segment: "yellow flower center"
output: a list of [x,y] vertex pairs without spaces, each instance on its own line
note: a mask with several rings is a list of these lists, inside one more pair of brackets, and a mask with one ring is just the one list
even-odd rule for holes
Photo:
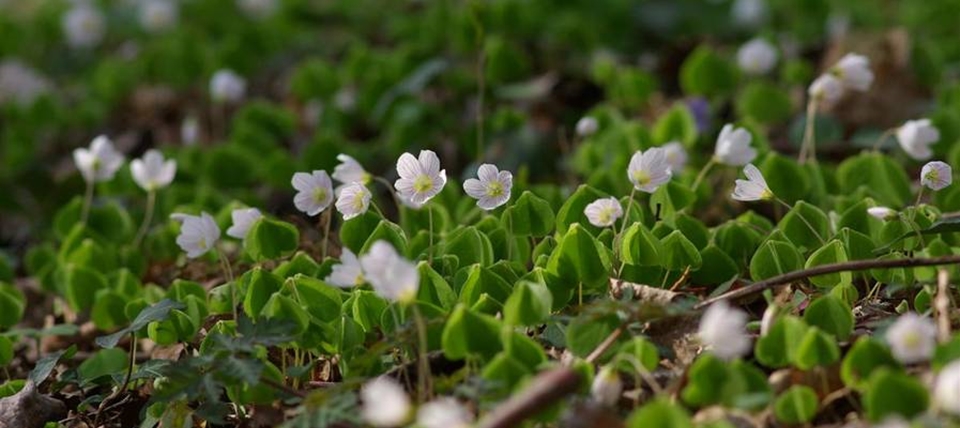
[[198,242],[198,247],[201,249],[207,249],[207,242],[205,238],[200,238],[200,239]]
[[421,193],[426,192],[432,189],[433,185],[433,181],[427,174],[422,174],[416,178],[413,185],[414,189],[417,193]]
[[327,193],[325,189],[321,188],[316,188],[313,193],[313,197],[316,203],[321,203],[326,200],[327,196]]
[[769,189],[765,189],[761,195],[760,194],[760,199],[763,200],[770,200],[774,198],[774,196],[773,192]]
[[641,170],[637,170],[632,172],[632,177],[636,184],[641,185],[645,185],[650,183],[651,179],[650,175],[646,172]]
[[920,346],[921,342],[919,335],[910,333],[912,334],[907,334],[904,338],[903,343],[906,347],[911,349],[915,349]]
[[929,181],[933,182],[937,182],[939,179],[939,171],[935,169],[932,169],[927,173],[925,178]]
[[611,222],[613,213],[611,209],[604,209],[599,212],[599,217],[600,223],[606,224]]
[[353,207],[355,211],[359,211],[363,209],[364,201],[364,193],[357,193],[354,197],[353,203]]
[[505,190],[503,184],[497,181],[495,181],[488,184],[486,191],[487,197],[498,197],[503,195]]

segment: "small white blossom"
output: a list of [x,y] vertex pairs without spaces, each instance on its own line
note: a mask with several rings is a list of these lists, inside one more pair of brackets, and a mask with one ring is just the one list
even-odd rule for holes
[[211,215],[203,211],[202,216],[197,216],[178,213],[172,214],[170,218],[181,222],[180,232],[175,241],[181,249],[187,253],[187,257],[192,258],[196,258],[201,256],[213,248],[220,237],[221,231]]
[[64,16],[62,22],[63,31],[66,36],[68,44],[72,47],[79,48],[85,48],[92,47],[100,43],[104,36],[106,31],[106,21],[104,16],[98,9],[91,5],[84,2],[78,2]]
[[831,74],[823,74],[812,82],[808,90],[808,95],[814,100],[822,105],[829,106],[837,102],[843,94],[844,90],[841,80]]
[[223,102],[234,103],[239,101],[245,96],[246,90],[246,80],[242,77],[233,71],[228,69],[221,69],[214,73],[210,81],[210,85],[209,89],[211,98],[216,102]]
[[273,15],[279,7],[279,0],[237,0],[237,4],[242,11],[249,17],[253,19],[264,19]]
[[870,86],[874,79],[874,75],[870,68],[869,59],[865,56],[853,53],[848,53],[837,62],[831,69],[831,73],[836,75],[841,81],[845,88],[861,91],[866,91]]
[[419,272],[416,266],[399,255],[391,244],[380,239],[371,246],[369,252],[360,257],[360,262],[367,281],[379,295],[391,301],[412,302],[416,297],[419,286]]
[[141,24],[146,31],[154,33],[166,30],[176,25],[179,13],[179,8],[177,3],[172,0],[142,0],[140,4],[139,16]]
[[311,173],[299,172],[295,173],[291,181],[292,185],[298,192],[294,197],[294,203],[297,209],[305,213],[309,216],[315,216],[326,209],[331,203],[334,197],[332,185],[332,181],[326,171],[320,170],[316,170]]
[[748,201],[769,200],[774,198],[774,194],[769,188],[760,170],[752,164],[747,164],[743,171],[748,180],[737,179],[735,182],[735,188],[732,195],[733,199],[746,202]]
[[936,344],[936,328],[931,320],[911,312],[908,312],[897,319],[888,329],[885,337],[891,348],[893,355],[904,364],[912,364],[927,361],[933,354]]
[[587,205],[583,211],[591,224],[597,227],[608,227],[613,225],[623,214],[623,210],[619,201],[613,197],[599,199]]
[[921,185],[925,186],[935,191],[940,190],[948,186],[952,183],[952,168],[946,163],[939,161],[933,161],[923,165],[921,172]]
[[340,112],[349,113],[355,110],[357,102],[357,91],[355,88],[347,86],[340,89],[334,96],[334,105]]
[[422,428],[469,428],[473,420],[473,416],[470,411],[456,400],[452,398],[447,397],[437,399],[422,405],[417,412],[417,425]]
[[350,156],[345,154],[339,154],[336,159],[341,162],[334,168],[332,176],[333,179],[338,181],[343,184],[358,183],[365,185],[371,183],[372,175],[367,172],[360,163]]
[[640,151],[636,151],[631,158],[628,167],[627,173],[628,177],[635,189],[648,193],[653,193],[662,185],[668,182],[672,175],[671,167],[666,157],[666,151],[660,147],[653,147],[644,152]]
[[760,26],[766,20],[767,14],[767,7],[764,0],[737,0],[732,4],[731,13],[733,21],[742,27],[753,28]]
[[921,119],[919,120],[909,120],[896,129],[896,134],[897,140],[905,152],[915,160],[926,160],[932,157],[933,153],[930,147],[933,143],[937,142],[940,138],[939,130],[933,125],[930,119]]
[[867,213],[873,217],[882,220],[888,220],[897,217],[897,211],[888,207],[878,206],[876,207],[871,207],[867,209]]
[[73,155],[75,163],[81,174],[87,182],[101,182],[111,180],[122,165],[125,158],[114,147],[112,141],[107,137],[102,135],[96,137],[92,142],[89,149],[85,148],[78,148],[73,151]]
[[186,146],[192,146],[198,143],[200,131],[198,119],[194,116],[188,116],[182,122],[180,131],[181,137],[181,142]]
[[326,277],[325,281],[334,286],[342,288],[349,288],[361,285],[365,282],[362,267],[356,255],[345,246],[341,252],[340,263],[333,266],[330,274]]
[[956,360],[943,367],[937,377],[936,384],[934,391],[934,400],[941,411],[951,414],[955,416],[960,416],[960,360]]
[[227,235],[241,240],[245,239],[251,227],[259,220],[263,217],[262,213],[256,208],[243,208],[239,209],[236,209],[231,212],[232,224],[230,228],[226,231]]
[[362,402],[361,415],[366,422],[376,427],[391,427],[402,426],[408,421],[411,411],[411,405],[410,398],[399,383],[388,377],[382,376],[368,382],[361,388],[360,397]]
[[325,106],[321,99],[310,99],[304,106],[301,115],[302,120],[309,128],[313,129],[318,128],[321,123],[322,118]]
[[709,348],[717,357],[726,360],[730,360],[747,354],[751,348],[751,339],[746,335],[747,314],[739,309],[733,308],[725,301],[720,301],[710,306],[704,313],[699,326],[699,336],[702,344]]
[[177,169],[177,163],[174,159],[165,160],[162,154],[154,148],[147,151],[141,159],[136,159],[132,161],[130,166],[133,179],[140,187],[149,192],[155,191],[168,186],[174,179]]
[[665,151],[666,155],[666,159],[670,167],[672,173],[679,173],[683,171],[688,161],[688,155],[682,143],[676,141],[672,141],[663,145],[662,147]]
[[611,366],[604,366],[595,376],[590,390],[592,398],[597,402],[605,406],[614,406],[619,400],[622,393],[623,385],[619,375],[615,369]]
[[743,45],[737,52],[737,59],[739,68],[748,74],[755,75],[762,75],[771,71],[777,63],[778,57],[778,53],[776,47],[766,40],[762,38],[755,38]]
[[757,154],[756,150],[750,146],[752,140],[752,136],[745,128],[736,128],[731,124],[726,124],[722,129],[717,140],[715,150],[715,159],[722,164],[730,166],[742,166],[751,162],[756,158]]
[[30,106],[41,96],[50,92],[52,85],[50,81],[36,70],[15,59],[8,59],[0,62],[0,104],[14,102],[22,106]]
[[464,182],[463,187],[465,192],[471,197],[477,200],[477,206],[484,210],[492,210],[504,204],[510,199],[511,193],[513,175],[508,171],[500,171],[495,165],[489,164],[482,164],[478,169],[478,179],[469,179]]
[[576,132],[581,138],[590,136],[594,134],[598,131],[599,127],[598,121],[594,117],[586,116],[577,121],[576,126],[575,125]]
[[402,198],[406,198],[415,204],[424,204],[439,193],[447,182],[445,170],[440,170],[440,162],[436,154],[430,150],[421,150],[418,159],[408,152],[401,155],[397,163],[397,171],[400,177],[395,183],[395,187]]
[[365,186],[359,183],[352,183],[340,187],[335,206],[338,211],[342,214],[344,220],[348,220],[363,214],[368,210],[370,203],[372,194]]

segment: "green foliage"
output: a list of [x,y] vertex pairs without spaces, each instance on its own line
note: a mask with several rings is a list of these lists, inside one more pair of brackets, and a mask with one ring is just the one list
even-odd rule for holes
[[791,387],[779,396],[774,404],[775,413],[777,420],[786,424],[803,424],[811,421],[816,413],[818,406],[818,398],[814,390],[807,386],[797,385]]

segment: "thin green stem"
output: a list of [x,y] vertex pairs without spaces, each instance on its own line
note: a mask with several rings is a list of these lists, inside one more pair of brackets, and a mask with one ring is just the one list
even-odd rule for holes
[[415,300],[411,305],[417,331],[419,348],[418,349],[418,389],[419,401],[422,403],[426,402],[432,394],[430,366],[428,357],[429,349],[426,324]]
[[238,321],[237,286],[234,282],[233,272],[229,261],[221,251],[216,251],[221,264],[221,268],[222,268],[229,284],[231,288],[231,302],[233,319]]
[[817,106],[816,98],[810,98],[807,105],[806,117],[804,134],[800,151],[798,157],[798,163],[803,164],[808,160],[810,160],[812,164],[816,162],[815,147],[815,126]]
[[428,263],[432,266],[434,250],[434,232],[433,211],[431,207],[427,207],[428,211],[429,236],[428,259]]
[[328,243],[332,220],[332,209],[329,208],[324,212],[322,217],[323,229],[323,235],[321,253],[321,261],[326,259],[328,250]]
[[615,262],[619,262],[618,276],[622,269],[623,264],[620,260],[620,241],[622,238],[626,228],[626,226],[629,221],[631,209],[633,204],[636,191],[636,187],[632,185],[631,191],[628,198],[627,205],[619,232],[615,236],[613,240],[613,249]]
[[705,179],[706,175],[712,167],[716,165],[717,161],[715,157],[711,157],[709,161],[703,166],[693,183],[692,189],[695,193],[700,183]]
[[148,192],[144,218],[136,236],[134,242],[134,248],[138,247],[146,235],[150,225],[155,208],[156,198],[156,190],[150,190]]
[[893,127],[885,130],[878,138],[872,147],[872,150],[876,151],[880,149],[880,147],[884,141],[896,131]]
[[94,195],[95,183],[93,180],[86,180],[86,186],[84,200],[82,208],[81,217],[81,223],[85,225],[87,224],[88,219],[92,204]]
[[402,210],[403,206],[392,184],[384,178],[377,176],[373,176],[373,180],[381,184],[386,187],[392,198],[396,206],[398,214]]

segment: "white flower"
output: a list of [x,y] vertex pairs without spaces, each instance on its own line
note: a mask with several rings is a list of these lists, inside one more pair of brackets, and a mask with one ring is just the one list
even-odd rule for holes
[[590,136],[594,134],[598,131],[599,127],[598,121],[594,117],[586,116],[577,121],[576,126],[575,125],[576,133],[581,137],[586,137]]
[[711,349],[716,356],[725,360],[733,359],[747,354],[751,348],[751,341],[746,332],[747,314],[739,309],[733,308],[725,301],[720,301],[710,306],[704,313],[699,326],[699,336],[702,344]]
[[771,71],[776,64],[778,59],[778,53],[775,47],[769,42],[762,38],[755,38],[744,44],[737,52],[737,59],[740,69],[748,74],[757,75],[762,75]]
[[734,22],[743,27],[752,28],[759,26],[765,21],[767,14],[767,7],[764,0],[736,0],[733,4],[731,10],[731,14]]
[[320,170],[316,170],[311,173],[299,172],[295,173],[291,181],[292,185],[298,192],[294,197],[294,203],[297,209],[305,213],[309,216],[315,216],[326,209],[333,200],[333,193],[332,182],[326,171]]
[[330,274],[326,277],[325,282],[340,288],[349,288],[361,285],[365,282],[362,267],[356,255],[345,246],[341,252],[340,263],[333,266]]
[[942,368],[937,377],[936,385],[934,391],[934,400],[942,411],[956,416],[960,416],[960,360],[955,360]]
[[141,159],[136,159],[132,161],[130,166],[133,179],[140,187],[149,192],[155,191],[168,186],[174,179],[177,169],[177,163],[174,159],[165,160],[162,154],[158,151],[154,149],[149,149]]
[[735,188],[732,195],[732,198],[739,201],[748,201],[769,200],[774,198],[774,194],[769,188],[762,174],[758,168],[752,164],[747,164],[743,171],[748,180],[737,179],[735,183]]
[[344,184],[357,183],[367,185],[371,180],[373,176],[365,170],[360,163],[350,156],[345,154],[339,154],[336,159],[341,162],[334,168],[332,178]]
[[935,191],[940,190],[948,186],[952,183],[952,168],[946,163],[939,161],[933,161],[923,165],[921,172],[921,185],[925,186]]
[[478,175],[479,179],[469,179],[464,182],[463,187],[465,192],[471,197],[477,200],[477,206],[484,210],[492,210],[504,204],[509,200],[511,195],[512,181],[513,175],[508,171],[500,171],[495,165],[489,164],[482,164],[478,169]]
[[210,81],[209,91],[212,99],[216,102],[225,102],[234,103],[239,101],[245,96],[246,88],[246,83],[245,79],[233,71],[228,69],[221,69],[214,73]]
[[891,348],[893,355],[904,364],[912,364],[927,361],[932,356],[936,343],[936,329],[932,321],[909,311],[897,319],[888,329],[885,337]]
[[85,148],[78,148],[73,151],[73,155],[75,163],[81,174],[87,182],[101,182],[111,180],[122,165],[125,158],[114,147],[111,140],[107,137],[102,135],[96,137],[92,142],[89,149]]
[[623,214],[622,206],[616,198],[611,197],[596,200],[585,207],[584,212],[590,223],[597,227],[608,227],[613,225]]
[[376,427],[394,427],[404,425],[409,418],[411,410],[411,403],[409,397],[400,384],[391,378],[382,376],[368,382],[361,388],[360,397],[362,401],[361,416],[368,423]]
[[262,213],[257,208],[243,208],[239,209],[236,209],[231,212],[232,224],[230,228],[226,231],[227,235],[241,240],[245,239],[250,229],[257,221],[263,217]]
[[672,173],[680,173],[685,167],[688,161],[688,155],[682,143],[676,141],[672,141],[663,145],[662,147],[665,151],[666,155],[666,159],[669,164]]
[[660,147],[653,147],[644,152],[640,151],[636,151],[631,158],[627,171],[628,177],[635,189],[648,193],[652,193],[656,191],[658,187],[668,182],[672,175],[671,169],[666,157],[666,151]]
[[139,16],[141,25],[149,32],[158,32],[169,29],[175,25],[177,21],[179,13],[178,4],[172,0],[143,0],[140,4]]
[[310,99],[304,106],[301,115],[303,122],[311,129],[317,128],[321,123],[324,107],[322,100],[318,99]]
[[199,138],[199,134],[200,132],[198,119],[194,116],[189,116],[183,120],[180,131],[181,135],[181,142],[186,146],[192,146],[196,144]]
[[387,299],[393,301],[408,302],[413,301],[416,297],[419,285],[419,273],[416,266],[399,255],[391,244],[382,240],[377,240],[370,248],[369,252],[360,257],[360,262],[366,279],[377,293]]
[[212,216],[204,211],[200,216],[196,216],[178,213],[172,214],[171,218],[181,222],[180,232],[175,241],[183,251],[187,252],[187,257],[192,258],[197,258],[213,248],[220,236],[221,232]]
[[240,9],[249,17],[255,19],[264,19],[274,14],[278,8],[279,5],[278,0],[237,0],[237,3]]
[[106,31],[106,22],[102,13],[96,8],[84,2],[74,4],[74,6],[64,15],[62,22],[63,31],[66,36],[68,44],[73,47],[80,48],[92,47],[100,43],[104,36]]
[[880,220],[888,220],[893,218],[897,216],[897,211],[888,207],[878,206],[876,207],[871,207],[867,209],[867,213],[872,216]]
[[597,402],[606,406],[613,406],[619,401],[623,387],[622,381],[619,375],[613,367],[609,366],[604,366],[595,376],[590,390],[592,398]]
[[841,81],[845,88],[861,91],[867,90],[875,79],[870,67],[869,59],[865,56],[853,53],[848,53],[837,62],[831,69],[831,73],[836,75]]
[[0,62],[0,104],[15,102],[22,106],[31,106],[37,98],[49,92],[52,86],[49,80],[36,70],[15,59],[10,59]]
[[916,160],[926,160],[932,157],[931,145],[940,139],[940,135],[939,131],[932,123],[930,119],[908,120],[896,130],[896,136],[900,145],[906,153]]
[[415,204],[424,204],[439,193],[447,182],[445,170],[440,170],[440,162],[436,154],[430,150],[421,150],[418,159],[409,153],[405,153],[398,159],[397,170],[400,177],[395,183],[395,187],[401,197],[406,198]]
[[843,94],[844,90],[841,80],[831,74],[822,74],[812,82],[808,90],[808,95],[817,102],[826,106],[831,105],[838,101]]
[[473,419],[472,413],[466,408],[453,398],[446,397],[437,399],[422,405],[417,412],[417,425],[422,428],[469,428]]
[[357,102],[357,90],[352,87],[342,87],[334,96],[334,105],[340,112],[349,113],[355,110]]
[[750,146],[752,140],[752,136],[745,128],[736,128],[731,124],[726,124],[722,129],[717,140],[715,150],[715,159],[722,164],[730,166],[742,166],[751,162],[757,155],[756,150]]
[[343,220],[348,220],[363,214],[368,210],[371,198],[371,192],[363,185],[359,183],[352,183],[341,187],[335,204],[336,208],[343,216]]

